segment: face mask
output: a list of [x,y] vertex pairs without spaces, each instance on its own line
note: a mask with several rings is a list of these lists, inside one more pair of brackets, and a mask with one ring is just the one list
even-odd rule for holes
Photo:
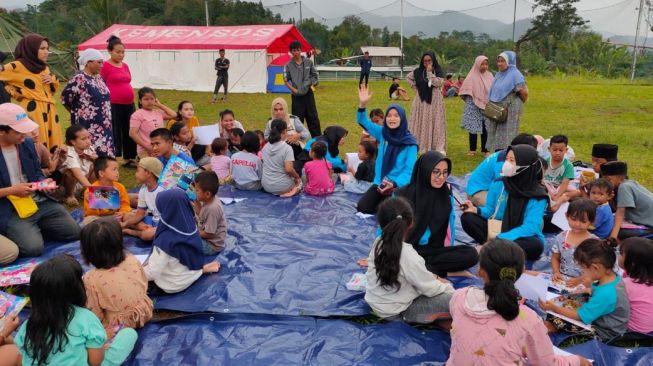
[[506,161],[503,165],[501,171],[501,176],[506,177],[512,177],[516,175],[517,173],[517,167],[516,165]]

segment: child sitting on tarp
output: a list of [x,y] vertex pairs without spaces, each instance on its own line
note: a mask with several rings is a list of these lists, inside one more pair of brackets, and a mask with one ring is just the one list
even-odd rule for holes
[[376,143],[370,140],[364,140],[359,143],[357,156],[360,162],[355,172],[351,166],[348,167],[348,174],[344,175],[339,175],[344,186],[345,191],[354,193],[363,194],[370,188],[374,179],[375,171],[375,163],[377,152]]
[[593,234],[602,239],[609,237],[614,226],[614,217],[609,202],[614,196],[614,187],[606,178],[599,178],[589,184],[589,199],[591,200],[597,205],[596,216],[591,230]]
[[629,331],[642,333],[645,334],[653,332],[653,261],[650,254],[653,253],[653,240],[636,237],[624,239],[619,247],[620,252],[619,261],[619,265],[624,271],[623,281],[625,285],[630,304],[630,318],[628,324]]
[[544,183],[549,193],[550,198],[553,203],[551,206],[551,211],[555,212],[563,202],[569,201],[567,190],[574,190],[569,184],[574,178],[574,169],[572,164],[566,156],[568,149],[568,138],[563,135],[555,135],[550,140],[549,150],[550,154],[548,158],[546,158],[547,168],[544,173]]
[[601,167],[602,176],[613,184],[616,196],[616,210],[613,229],[609,237],[623,239],[636,236],[648,236],[653,234],[653,193],[648,190],[637,182],[628,178],[627,171],[627,163],[619,161],[605,163]]
[[135,236],[145,241],[150,241],[154,238],[156,227],[160,219],[160,215],[155,204],[157,195],[164,189],[157,183],[163,169],[163,164],[157,159],[153,157],[140,158],[135,174],[136,181],[141,187],[138,193],[137,208],[133,214],[127,216],[121,224],[124,234]]
[[183,291],[193,284],[203,273],[213,273],[218,271],[220,267],[219,262],[214,261],[204,265],[203,245],[196,222],[192,205],[183,189],[173,188],[157,194],[156,206],[161,215],[160,223],[157,228],[153,243],[154,247],[152,253],[144,266],[148,281],[153,281],[152,294],[162,291],[169,294]]
[[194,203],[195,213],[199,222],[199,234],[202,240],[203,248],[204,255],[214,255],[219,253],[224,249],[227,232],[227,225],[223,208],[218,196],[219,182],[217,175],[213,172],[201,172],[195,178],[196,199]]
[[84,207],[84,219],[81,226],[84,226],[102,216],[114,216],[118,221],[122,220],[124,215],[129,214],[131,211],[129,195],[124,185],[119,182],[119,168],[118,163],[115,158],[109,157],[99,157],[93,163],[93,169],[98,180],[91,184],[92,187],[113,187],[119,194],[120,205],[118,209],[100,209],[91,207],[92,204],[89,189],[84,192],[83,209]]

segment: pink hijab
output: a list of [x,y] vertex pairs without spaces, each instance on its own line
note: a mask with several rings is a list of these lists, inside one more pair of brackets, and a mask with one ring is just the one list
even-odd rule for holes
[[483,61],[488,60],[486,56],[481,55],[481,56],[476,57],[474,64],[467,75],[459,92],[459,95],[467,95],[472,96],[474,104],[484,110],[488,100],[489,91],[492,85],[494,78],[492,74],[489,70],[481,74],[480,67]]

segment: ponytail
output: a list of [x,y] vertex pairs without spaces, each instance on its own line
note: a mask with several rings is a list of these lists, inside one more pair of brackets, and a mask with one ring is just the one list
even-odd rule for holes
[[488,297],[487,308],[493,310],[505,319],[509,321],[515,319],[519,313],[519,301],[520,297],[519,292],[515,287],[515,281],[520,277],[524,267],[524,253],[522,249],[511,241],[499,239],[494,239],[483,246],[480,255],[479,266],[487,273],[487,281],[484,287],[484,292]]
[[285,121],[280,119],[276,119],[271,122],[270,132],[268,137],[268,141],[271,145],[281,140],[281,136],[284,131],[287,130],[287,125]]
[[398,277],[400,270],[400,260],[404,240],[413,221],[413,212],[410,203],[403,198],[398,197],[394,198],[389,198],[379,205],[377,216],[378,223],[382,229],[382,234],[374,250],[375,259],[374,263],[379,284],[386,289],[390,289],[395,288],[397,292],[401,286]]

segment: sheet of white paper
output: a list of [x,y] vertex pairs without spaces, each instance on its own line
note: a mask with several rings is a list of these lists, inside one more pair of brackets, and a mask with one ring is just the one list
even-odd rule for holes
[[142,265],[146,262],[150,255],[151,254],[141,254],[137,255],[134,255],[136,258],[141,264]]
[[213,125],[201,126],[193,128],[193,134],[196,139],[196,143],[200,145],[211,145],[214,139],[220,137],[220,132],[218,124]]
[[[553,347],[553,351],[555,355],[564,356],[571,356],[575,355],[573,354],[555,346]],[[588,359],[589,362],[594,363],[594,360],[590,359]]]
[[545,278],[538,276],[534,276],[529,274],[523,273],[520,277],[515,283],[515,287],[519,290],[521,297],[534,301],[538,301],[540,299],[545,299],[547,296],[547,290],[548,284]]
[[352,167],[355,172],[361,162],[359,158],[357,153],[346,153],[346,155],[348,163],[348,167]]
[[366,214],[361,212],[357,212],[356,215],[358,217],[362,219],[365,219],[373,216],[375,215],[370,214]]
[[568,230],[570,229],[566,215],[569,205],[570,204],[566,202],[561,205],[560,205],[559,209],[555,212],[552,218],[552,223],[557,226],[563,231]]
[[224,197],[220,197],[222,204],[227,205],[231,204],[232,203],[237,203],[247,199],[248,198],[238,198]]

